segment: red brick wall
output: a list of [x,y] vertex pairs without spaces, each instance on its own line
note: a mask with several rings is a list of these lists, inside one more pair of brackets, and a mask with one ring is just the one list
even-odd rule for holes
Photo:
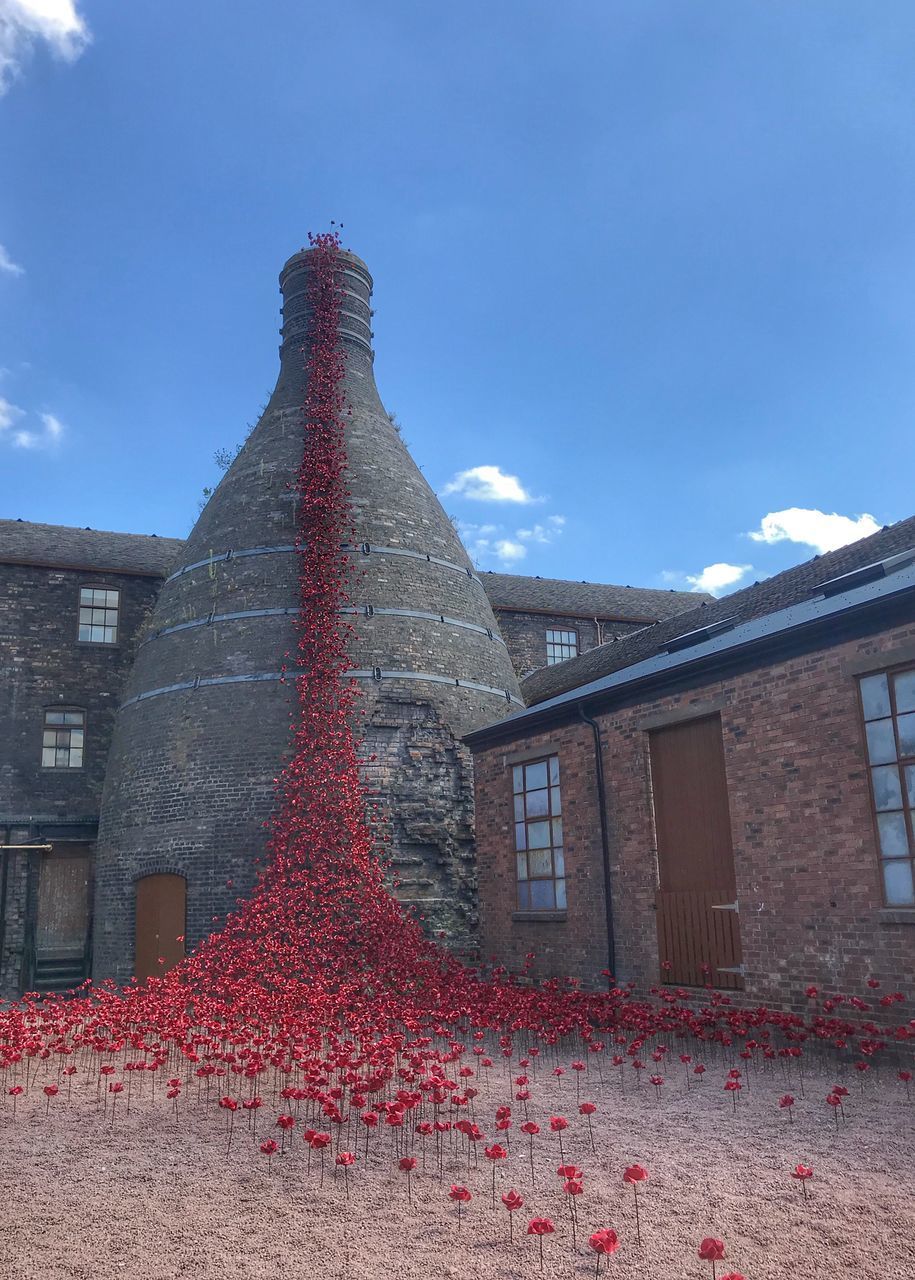
[[[655,718],[720,709],[730,805],[747,999],[803,1007],[806,984],[872,996],[865,979],[874,974],[888,990],[915,991],[915,912],[887,911],[883,904],[858,706],[855,663],[867,655],[885,655],[885,666],[914,659],[915,625],[811,653],[637,705],[600,713],[611,834],[611,869],[618,979],[646,987],[660,978],[654,907],[657,865],[650,792],[648,727]],[[538,952],[537,972],[596,978],[607,963],[599,827],[591,730],[575,723],[482,751],[475,758],[482,954],[519,968],[529,950]],[[569,875],[566,921],[536,922],[513,920],[514,892],[510,760],[514,754],[534,749],[559,752]]]

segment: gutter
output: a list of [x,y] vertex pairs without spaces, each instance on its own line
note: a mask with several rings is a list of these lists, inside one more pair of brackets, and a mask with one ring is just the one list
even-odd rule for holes
[[601,737],[598,722],[586,714],[584,702],[577,704],[578,715],[582,722],[591,728],[594,741],[594,755],[601,837],[605,912],[607,935],[607,952],[609,973],[608,986],[613,984],[616,967],[615,962],[615,939],[610,870],[610,847]]

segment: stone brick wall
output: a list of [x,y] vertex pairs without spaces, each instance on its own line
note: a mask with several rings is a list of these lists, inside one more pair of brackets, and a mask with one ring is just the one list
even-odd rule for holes
[[646,624],[638,622],[630,623],[619,621],[606,622],[584,617],[521,612],[494,606],[494,610],[502,636],[506,643],[518,678],[522,679],[547,664],[546,631],[551,630],[576,631],[578,636],[578,653],[584,653],[613,638],[639,629]]
[[[94,838],[115,714],[134,652],[135,640],[153,605],[162,580],[154,577],[15,564],[0,565],[0,843]],[[5,995],[18,994],[25,958],[23,950],[36,910],[39,855],[7,854],[5,921],[1,922],[0,989]],[[42,767],[41,752],[45,710],[59,706],[78,707],[86,712],[84,767],[56,770]],[[114,587],[120,591],[119,631],[117,644],[86,643],[78,639],[79,590],[81,586]]]
[[[746,981],[745,999],[803,1009],[806,984],[867,995],[866,977],[877,976],[888,990],[915,990],[915,911],[884,908],[858,704],[857,675],[862,663],[879,667],[915,662],[915,626],[904,626],[707,682],[690,690],[597,713],[602,735],[609,812],[617,978],[645,988],[660,978],[654,905],[658,879],[650,781],[648,730],[665,719],[721,713]],[[516,967],[531,948],[539,953],[538,973],[577,974],[592,981],[606,963],[601,854],[591,734],[576,723],[475,753],[481,949]],[[568,883],[567,919],[537,923],[513,919],[514,888],[510,759],[521,751],[560,754]]]

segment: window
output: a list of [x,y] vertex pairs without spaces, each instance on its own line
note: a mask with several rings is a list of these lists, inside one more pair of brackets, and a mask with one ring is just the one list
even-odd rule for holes
[[80,768],[83,764],[85,713],[80,710],[57,708],[45,711],[42,750],[42,766],[50,768]]
[[546,634],[547,660],[549,666],[577,656],[578,652],[578,637],[576,631],[547,629]]
[[558,757],[554,757],[513,767],[513,794],[518,895],[518,910],[564,910],[566,906],[566,889]]
[[79,622],[78,639],[82,641],[112,644],[117,642],[119,599],[119,591],[115,589],[90,587],[81,587],[79,601]]
[[866,676],[859,681],[864,720],[871,787],[886,904],[894,906],[915,906],[915,884],[913,878],[915,803],[915,669]]

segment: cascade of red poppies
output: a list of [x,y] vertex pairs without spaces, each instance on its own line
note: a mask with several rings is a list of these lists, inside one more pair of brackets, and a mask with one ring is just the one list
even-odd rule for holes
[[[775,1054],[771,1037],[786,1041],[779,1053],[801,1054],[796,1044],[812,1037],[871,1056],[889,1035],[901,1042],[915,1035],[915,1024],[891,1028],[841,1017],[842,1003],[864,1014],[871,1006],[855,997],[832,996],[807,1017],[763,1007],[741,1010],[716,992],[699,1001],[684,989],[653,988],[651,1000],[633,998],[633,984],[606,992],[584,991],[575,980],[522,985],[501,970],[486,976],[430,942],[389,891],[367,817],[354,729],[359,710],[355,685],[348,677],[347,635],[341,611],[348,602],[352,564],[341,548],[353,541],[346,475],[345,364],[339,337],[341,297],[338,238],[332,234],[312,237],[302,461],[295,479],[300,597],[296,650],[287,663],[297,695],[289,761],[277,780],[277,802],[266,858],[252,895],[182,963],[165,976],[121,991],[112,984],[88,985],[81,999],[28,998],[0,1010],[0,1070],[21,1061],[23,1053],[45,1053],[45,1045],[146,1046],[144,1052],[192,1054],[201,1035],[215,1044],[239,1044],[252,1061],[280,1064],[300,1056],[302,1044],[318,1055],[329,1044],[360,1044],[370,1055],[399,1053],[405,1034],[415,1043],[453,1045],[454,1037],[500,1033],[501,1052],[511,1057],[513,1037],[521,1032],[552,1045],[568,1034],[597,1054],[606,1048],[595,1035],[605,1029],[634,1057],[653,1035],[693,1037]],[[895,992],[879,998],[886,1006],[903,998]]]

